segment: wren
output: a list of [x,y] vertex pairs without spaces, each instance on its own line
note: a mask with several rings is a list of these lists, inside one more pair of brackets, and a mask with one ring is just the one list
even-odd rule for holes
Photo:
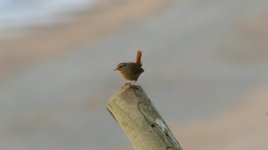
[[[142,55],[142,53],[139,49],[137,52],[136,58],[136,62],[123,62],[118,64],[114,70],[115,72],[115,70],[119,71],[119,72],[123,78],[124,78],[128,81],[124,84],[126,85],[124,86],[129,85],[129,86],[135,83],[138,79],[142,72],[143,74],[144,70],[142,67],[141,59]],[[132,82],[127,82],[130,81]]]

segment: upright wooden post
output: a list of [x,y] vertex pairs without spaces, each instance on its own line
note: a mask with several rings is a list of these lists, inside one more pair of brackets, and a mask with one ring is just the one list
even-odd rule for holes
[[112,96],[108,102],[107,108],[117,122],[123,130],[132,144],[136,150],[182,150],[182,148],[158,112],[155,108],[150,100],[146,95],[141,86],[133,85],[128,88],[124,89],[120,89]]

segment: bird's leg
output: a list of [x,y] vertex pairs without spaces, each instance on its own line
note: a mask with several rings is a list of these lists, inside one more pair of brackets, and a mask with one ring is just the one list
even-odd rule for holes
[[136,80],[132,80],[134,81],[131,81],[131,85],[134,85],[136,82]]
[[130,81],[126,81],[122,87],[120,88],[125,88],[125,89],[131,86],[131,82]]
[[135,80],[133,81],[126,81],[122,87],[123,88],[127,89],[128,88],[132,85],[135,84],[136,81]]

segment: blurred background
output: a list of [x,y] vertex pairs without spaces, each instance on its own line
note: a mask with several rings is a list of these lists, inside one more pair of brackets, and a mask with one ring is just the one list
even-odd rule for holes
[[185,150],[250,150],[254,149],[267,150],[268,124],[268,0],[262,0],[151,0],[0,0],[0,7],[0,149],[9,150],[86,150],[96,150],[109,149],[114,150],[133,149],[123,132],[106,110],[106,104],[113,92],[121,86],[124,82],[113,69],[117,63],[125,61],[135,61],[136,49],[141,49],[143,53],[143,63],[145,71],[138,81],[168,124]]

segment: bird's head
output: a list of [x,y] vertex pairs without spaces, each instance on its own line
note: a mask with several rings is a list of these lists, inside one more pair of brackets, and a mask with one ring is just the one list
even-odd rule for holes
[[119,71],[123,69],[121,68],[123,68],[128,64],[126,63],[121,63],[119,64],[118,64],[114,70],[114,71],[118,70]]

